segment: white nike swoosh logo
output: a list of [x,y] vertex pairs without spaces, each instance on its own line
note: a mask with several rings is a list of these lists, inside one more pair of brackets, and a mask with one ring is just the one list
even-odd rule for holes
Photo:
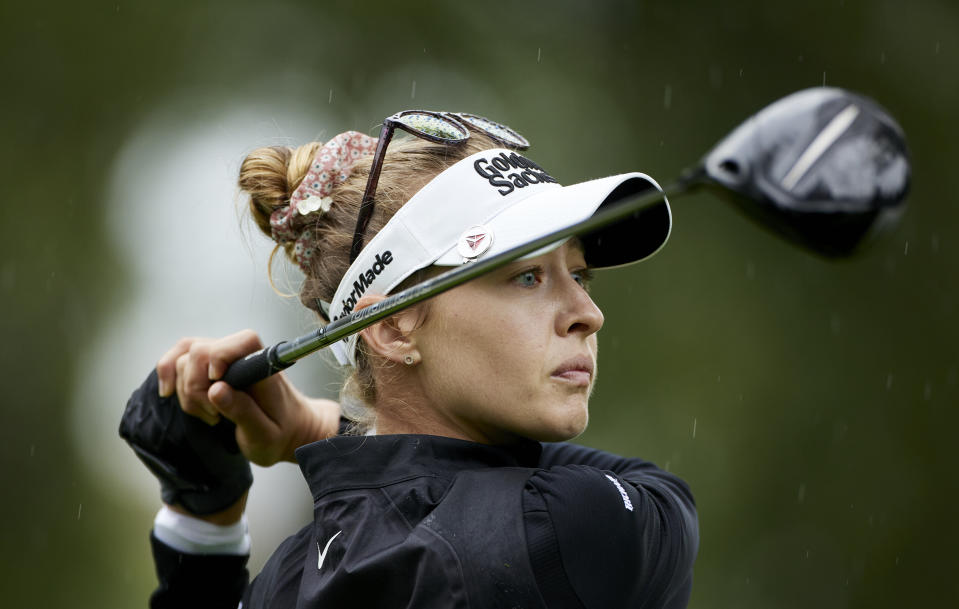
[[317,542],[318,556],[318,561],[317,566],[318,570],[322,569],[322,566],[330,546],[333,541],[342,531],[339,531],[330,538],[326,544],[325,548],[320,552],[319,546],[319,542]]

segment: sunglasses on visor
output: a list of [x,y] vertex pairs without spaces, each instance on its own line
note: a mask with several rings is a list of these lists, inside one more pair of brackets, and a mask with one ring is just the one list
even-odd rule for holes
[[384,119],[357,219],[351,248],[350,263],[354,262],[364,245],[364,236],[375,206],[374,198],[387,147],[396,129],[401,129],[417,137],[436,143],[454,145],[465,143],[470,138],[470,129],[475,129],[484,133],[496,141],[510,148],[524,150],[529,147],[529,142],[522,136],[507,126],[473,114],[414,110],[406,110],[398,113]]

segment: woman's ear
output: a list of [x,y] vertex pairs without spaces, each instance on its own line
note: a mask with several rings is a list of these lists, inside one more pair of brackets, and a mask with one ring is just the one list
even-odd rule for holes
[[[413,333],[423,322],[425,318],[425,306],[418,304],[403,310],[362,330],[361,334],[370,352],[394,362],[401,363],[410,361],[408,357],[418,362],[419,355]],[[378,294],[364,294],[357,303],[354,309],[356,311],[384,300],[386,296]]]

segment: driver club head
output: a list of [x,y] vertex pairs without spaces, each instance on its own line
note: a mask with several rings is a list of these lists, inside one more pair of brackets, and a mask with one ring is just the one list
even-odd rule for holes
[[762,224],[804,247],[827,257],[848,256],[873,235],[893,225],[901,214],[910,179],[910,164],[903,131],[893,118],[873,100],[841,89],[820,87],[800,91],[778,100],[747,120],[716,145],[704,158],[698,177],[732,195],[733,202]]

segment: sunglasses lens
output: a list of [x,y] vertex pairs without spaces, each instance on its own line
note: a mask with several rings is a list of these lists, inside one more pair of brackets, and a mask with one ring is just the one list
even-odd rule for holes
[[497,140],[511,147],[518,149],[524,149],[529,147],[529,142],[523,137],[508,127],[495,122],[480,116],[463,113],[456,114],[456,116],[469,124],[478,128]]
[[430,139],[455,142],[467,139],[470,135],[466,129],[450,120],[430,114],[414,112],[392,118],[394,121],[401,124],[410,131],[426,135]]

